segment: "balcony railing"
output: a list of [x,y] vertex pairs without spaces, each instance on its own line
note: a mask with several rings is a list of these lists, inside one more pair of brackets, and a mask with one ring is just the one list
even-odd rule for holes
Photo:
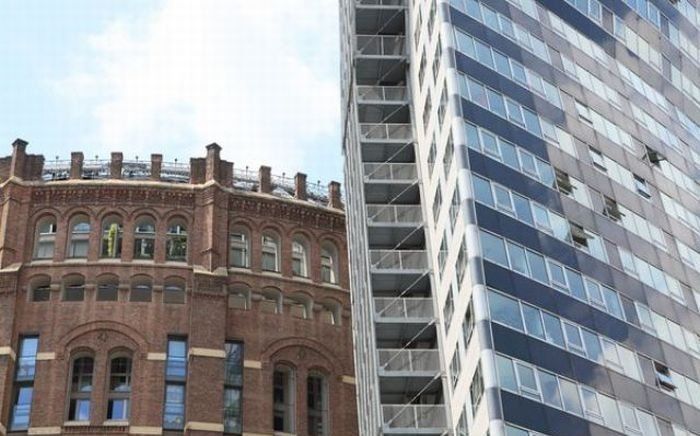
[[416,205],[367,205],[367,212],[369,223],[402,223],[406,224],[415,223],[421,223],[423,220],[421,207]]
[[358,35],[357,38],[357,45],[356,45],[358,53],[362,55],[381,56],[401,56],[405,54],[405,37],[400,35]]
[[378,349],[379,363],[382,369],[387,372],[438,372],[440,369],[439,356],[438,350],[430,349]]
[[403,318],[401,319],[416,318],[428,319],[434,317],[433,308],[433,301],[429,298],[374,298],[375,312],[377,317],[386,318]]
[[385,428],[398,429],[424,429],[441,428],[447,425],[444,405],[382,405],[383,415],[383,420]]
[[357,4],[361,5],[370,6],[406,6],[406,0],[357,0]]
[[370,260],[373,268],[380,269],[392,269],[405,270],[426,269],[428,266],[426,251],[416,250],[370,250]]
[[408,97],[407,88],[404,86],[357,86],[357,94],[360,100],[369,101],[378,101],[389,102],[406,101]]
[[405,181],[412,181],[417,179],[417,166],[413,163],[364,163],[364,174],[366,179],[371,180],[382,180]]
[[363,140],[389,140],[410,141],[413,139],[412,124],[386,124],[388,123],[376,124],[364,123],[360,125],[360,133]]

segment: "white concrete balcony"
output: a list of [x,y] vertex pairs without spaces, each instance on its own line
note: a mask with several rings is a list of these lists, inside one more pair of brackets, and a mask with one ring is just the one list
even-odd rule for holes
[[410,430],[414,430],[409,433],[427,434],[443,434],[444,429],[447,425],[445,405],[382,405],[384,429],[385,433],[406,433]]
[[384,225],[399,224],[418,225],[423,222],[421,206],[417,205],[367,205],[367,210],[368,222],[371,224]]
[[423,250],[370,250],[370,261],[373,269],[382,270],[411,271],[420,270],[424,270],[428,268],[427,252]]
[[401,35],[356,35],[356,50],[359,56],[402,57],[406,55],[405,44],[406,38]]
[[365,163],[363,166],[365,178],[368,181],[381,181],[404,182],[414,182],[418,177],[416,164],[412,163]]
[[359,102],[386,103],[404,103],[408,102],[408,92],[406,86],[357,86],[357,94]]
[[361,140],[366,141],[375,141],[380,142],[395,141],[399,141],[403,143],[409,142],[413,140],[413,130],[411,124],[369,123],[360,124],[360,132]]
[[431,298],[382,298],[378,297],[374,298],[375,312],[377,318],[388,320],[396,320],[400,322],[404,322],[408,320],[420,320],[427,322],[434,318],[434,313],[433,302]]
[[406,7],[406,0],[356,0],[356,4],[360,6],[373,6],[394,7],[398,6],[402,7]]
[[379,349],[378,352],[380,371],[386,375],[406,377],[413,376],[427,376],[437,374],[440,370],[439,352],[435,349]]

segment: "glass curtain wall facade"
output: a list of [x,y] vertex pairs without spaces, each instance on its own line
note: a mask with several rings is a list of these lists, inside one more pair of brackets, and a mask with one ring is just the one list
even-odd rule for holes
[[341,0],[343,124],[354,326],[361,434],[548,435],[599,435],[688,436],[700,434],[700,84],[700,2],[692,0]]

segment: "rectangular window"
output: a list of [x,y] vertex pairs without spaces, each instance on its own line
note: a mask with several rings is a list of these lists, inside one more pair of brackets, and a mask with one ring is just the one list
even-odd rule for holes
[[226,342],[225,347],[225,353],[224,400],[224,432],[238,434],[242,433],[242,396],[243,374],[243,344],[239,342]]
[[538,370],[538,376],[542,392],[544,403],[558,408],[562,407],[561,395],[558,382],[556,376],[548,372]]
[[525,326],[528,334],[536,337],[540,339],[545,340],[545,336],[541,318],[540,311],[536,308],[526,304],[522,304],[522,309],[524,317]]
[[493,292],[489,292],[489,303],[491,311],[491,316],[493,320],[504,324],[520,331],[523,331],[523,325],[518,302],[499,293]]
[[15,375],[15,383],[13,393],[9,427],[9,431],[21,431],[29,429],[33,394],[33,385],[35,373],[36,359],[38,348],[38,337],[34,336],[26,336],[19,339],[19,355],[17,361],[17,367]]
[[472,414],[473,416],[475,414],[480,402],[484,389],[483,380],[481,374],[481,369],[479,364],[476,370],[471,382],[470,387],[470,398],[471,402]]
[[505,248],[504,241],[500,238],[487,232],[481,231],[481,243],[485,259],[507,267],[508,267],[508,261]]
[[165,396],[163,420],[163,428],[167,430],[183,430],[185,423],[185,385],[181,384],[167,383],[165,389]]
[[172,337],[168,339],[166,361],[166,376],[165,397],[163,417],[163,428],[169,430],[183,430],[185,423],[185,382],[187,374],[187,341],[183,338],[176,338]]

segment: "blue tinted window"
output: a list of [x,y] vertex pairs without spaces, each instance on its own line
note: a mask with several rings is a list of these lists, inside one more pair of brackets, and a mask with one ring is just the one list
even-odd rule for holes
[[474,191],[475,199],[480,202],[493,207],[494,205],[491,190],[490,183],[486,180],[485,180],[477,176],[473,177]]
[[523,331],[522,319],[520,314],[519,305],[517,301],[494,292],[489,292],[489,302],[492,319],[509,326],[520,331]]
[[517,217],[521,220],[533,226],[533,220],[530,207],[530,203],[526,198],[521,196],[517,194],[513,194],[513,201]]
[[569,287],[571,294],[575,297],[585,301],[586,299],[586,292],[584,286],[583,280],[580,274],[569,269],[566,269],[566,274],[568,279]]
[[506,252],[503,240],[487,232],[481,231],[481,242],[484,253],[484,257],[488,260],[508,267]]
[[507,165],[518,170],[519,166],[519,162],[515,146],[506,141],[499,141],[503,162]]
[[543,313],[544,324],[546,333],[549,341],[563,348],[564,346],[564,338],[559,319],[547,313]]
[[526,304],[523,304],[522,307],[526,329],[528,334],[537,337],[541,339],[545,339],[544,331],[540,314],[540,311],[536,308]]
[[543,256],[533,253],[535,252],[528,251],[527,253],[529,266],[530,266],[531,277],[541,282],[545,283],[549,283],[549,281],[544,259]]

